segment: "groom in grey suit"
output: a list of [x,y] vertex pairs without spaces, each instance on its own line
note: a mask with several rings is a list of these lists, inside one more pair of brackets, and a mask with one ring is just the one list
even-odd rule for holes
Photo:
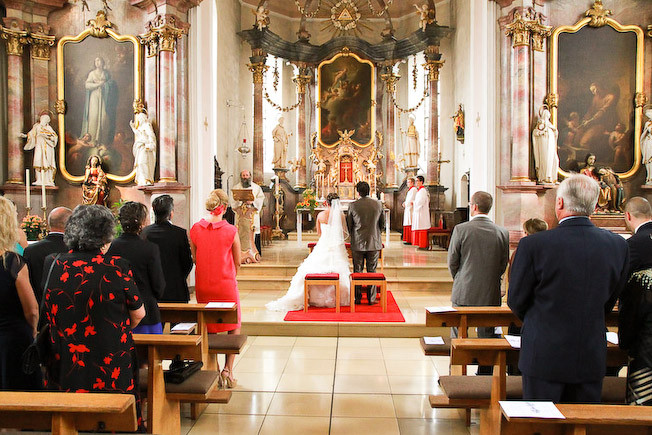
[[[362,273],[366,262],[366,272],[371,273],[376,271],[377,264],[382,247],[381,230],[385,224],[382,202],[368,197],[371,188],[367,182],[358,182],[355,186],[360,198],[349,206],[346,220],[350,236],[354,273]],[[368,301],[370,305],[376,303],[377,290],[375,286],[368,286]],[[360,305],[362,294],[361,286],[355,286],[355,303]]]
[[[493,202],[492,196],[486,192],[478,191],[471,197],[470,208],[471,221],[455,226],[451,238],[448,253],[448,267],[454,280],[451,299],[453,306],[501,306],[501,281],[507,265],[509,256],[509,234],[506,229],[495,224],[487,215],[491,209]],[[478,328],[478,338],[495,338],[494,327],[489,328]],[[491,368],[480,367],[477,374],[491,374]],[[453,335],[457,337],[457,332],[454,328]]]

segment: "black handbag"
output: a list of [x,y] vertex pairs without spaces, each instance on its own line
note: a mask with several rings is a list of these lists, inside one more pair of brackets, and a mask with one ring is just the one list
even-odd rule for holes
[[181,384],[187,379],[203,367],[203,362],[199,361],[191,361],[181,360],[179,355],[177,355],[170,365],[169,370],[164,372],[164,381],[173,384]]
[[[37,371],[40,367],[48,364],[48,361],[51,356],[50,326],[48,322],[43,322],[43,325],[37,334],[33,342],[24,352],[22,356],[22,371],[26,374],[32,374]],[[43,314],[43,310],[45,298],[45,293],[47,290],[52,271],[57,260],[61,254],[57,254],[50,267],[44,287],[39,310],[39,319]]]

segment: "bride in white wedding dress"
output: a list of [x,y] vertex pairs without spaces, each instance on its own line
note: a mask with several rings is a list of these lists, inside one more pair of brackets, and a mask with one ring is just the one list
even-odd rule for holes
[[[273,311],[292,311],[304,309],[304,279],[306,274],[315,273],[339,273],[340,287],[340,306],[350,306],[349,260],[344,241],[348,235],[345,230],[344,219],[339,198],[336,194],[330,193],[327,198],[327,209],[321,212],[317,218],[317,223],[320,227],[321,236],[313,250],[300,266],[292,279],[287,293],[279,299],[266,304],[267,309]],[[335,286],[310,286],[310,294],[309,305],[319,307],[335,307]]]

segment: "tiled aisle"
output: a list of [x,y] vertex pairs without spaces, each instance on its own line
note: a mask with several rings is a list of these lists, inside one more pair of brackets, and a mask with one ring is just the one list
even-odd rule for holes
[[204,414],[195,422],[189,419],[186,407],[182,424],[182,434],[327,434],[466,434],[478,432],[476,414],[470,432],[457,410],[432,410],[428,402],[428,395],[440,392],[437,383],[438,375],[448,373],[448,357],[425,357],[417,339],[389,338],[285,337],[260,336],[249,338],[245,351],[236,358],[235,374],[239,382],[229,405],[210,405]]

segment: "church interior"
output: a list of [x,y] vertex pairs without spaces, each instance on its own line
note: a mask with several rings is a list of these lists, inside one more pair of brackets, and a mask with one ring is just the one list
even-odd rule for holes
[[[365,433],[396,434],[536,433],[516,430],[500,411],[498,400],[520,399],[502,368],[515,363],[509,351],[462,360],[475,350],[453,356],[450,327],[460,326],[460,340],[476,336],[475,327],[508,327],[513,320],[504,295],[500,306],[482,319],[450,316],[453,283],[448,250],[455,227],[470,220],[473,192],[488,192],[494,201],[486,215],[508,233],[510,254],[526,234],[523,222],[536,217],[555,229],[559,183],[579,172],[599,182],[598,204],[590,218],[594,225],[627,238],[625,203],[632,197],[652,198],[652,1],[641,0],[0,0],[0,192],[14,204],[30,244],[48,234],[48,215],[57,207],[104,205],[119,219],[119,209],[132,200],[147,206],[147,225],[159,219],[151,204],[167,195],[175,202],[170,222],[189,232],[193,258],[200,255],[191,228],[218,210],[238,229],[237,306],[217,322],[236,318],[247,341],[211,354],[204,312],[159,303],[164,329],[180,322],[196,322],[195,335],[162,335],[195,339],[194,348],[136,340],[150,366],[140,397],[148,433],[329,434]],[[275,311],[267,306],[287,294],[302,262],[318,248],[332,197],[350,219],[363,181],[381,209],[378,223],[380,252],[376,270],[366,271],[383,277],[374,306],[369,292],[361,305],[354,302],[353,281],[340,298],[341,275],[331,282],[336,308],[307,307],[309,279],[302,276],[300,308]],[[181,352],[183,359],[204,361],[202,371],[219,370],[231,357],[237,385],[201,396],[169,392],[160,369]],[[479,397],[452,398],[440,380],[453,375],[473,378],[479,360],[495,367]],[[40,429],[26,411],[12,419],[5,391],[0,393],[0,428]],[[577,432],[595,433],[648,433],[652,419],[637,415],[619,420],[621,432]],[[204,280],[193,269],[187,277],[191,306],[209,302],[195,290]],[[207,200],[217,188],[229,195],[228,208],[208,210]],[[67,428],[95,431],[89,419],[61,417]],[[625,405],[626,359],[618,376],[623,397],[603,406]],[[547,433],[562,433],[563,427],[550,425]],[[348,257],[356,256],[349,233]],[[503,295],[508,286],[507,273],[502,280]],[[607,317],[609,332],[619,330]],[[420,219],[412,210],[422,203]],[[440,347],[426,339],[442,338]]]

